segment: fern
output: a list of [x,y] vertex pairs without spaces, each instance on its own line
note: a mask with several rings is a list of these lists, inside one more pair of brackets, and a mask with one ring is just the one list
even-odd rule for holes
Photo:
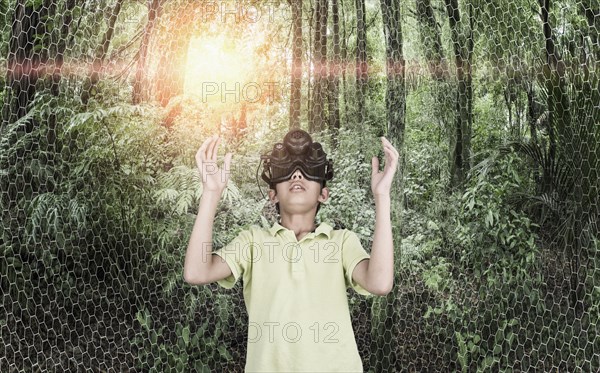
[[[172,168],[166,173],[162,175],[158,179],[159,189],[154,192],[154,197],[158,203],[163,205],[177,215],[185,215],[191,209],[198,204],[202,194],[202,185],[198,169],[185,166],[177,166]],[[231,205],[242,197],[239,189],[232,180],[229,180],[221,198]]]

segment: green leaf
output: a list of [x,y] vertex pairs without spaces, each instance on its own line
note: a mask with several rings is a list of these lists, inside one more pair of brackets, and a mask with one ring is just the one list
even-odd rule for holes
[[493,224],[494,218],[493,219],[493,214],[491,210],[488,210],[488,213],[485,219],[486,225],[490,226],[490,228]]
[[426,319],[428,319],[431,315],[432,311],[433,313],[433,309],[432,307],[428,305],[427,307],[428,307],[426,312],[423,317]]
[[457,339],[460,354],[463,356],[466,354],[467,350],[465,343],[465,341],[461,333],[457,331],[456,333],[455,331],[455,335]]
[[182,337],[184,342],[186,346],[189,344],[190,340],[190,331],[189,326],[187,326],[183,328],[182,333]]
[[493,354],[496,355],[500,355],[502,351],[502,345],[499,344],[495,345],[495,346],[493,350]]
[[157,334],[155,330],[151,330],[150,333],[150,340],[152,345],[157,344],[158,335]]
[[200,329],[197,331],[196,335],[201,337],[202,336],[203,336],[206,331],[207,330],[209,325],[208,321],[204,322]]
[[435,273],[428,275],[425,281],[425,285],[432,289],[433,290],[439,290],[439,285],[442,279],[440,275],[436,273]]
[[194,370],[197,372],[202,373],[209,373],[211,372],[209,366],[201,361],[199,360],[197,360],[195,364]]
[[228,361],[232,360],[232,356],[229,353],[225,346],[221,345],[217,349],[221,357]]
[[512,345],[515,338],[515,334],[513,332],[509,332],[506,338],[507,343],[508,341],[509,346],[513,346]]
[[136,317],[141,326],[145,328],[146,326],[147,328],[147,318],[144,311],[138,311],[136,315]]
[[430,220],[427,223],[427,228],[431,230],[439,230],[439,229],[438,225],[434,222]]
[[504,333],[503,329],[498,329],[495,335],[495,343],[497,344],[501,343],[504,338]]
[[478,371],[484,371],[487,369],[492,367],[498,360],[498,359],[492,356],[487,356],[484,360],[482,364],[482,365]]

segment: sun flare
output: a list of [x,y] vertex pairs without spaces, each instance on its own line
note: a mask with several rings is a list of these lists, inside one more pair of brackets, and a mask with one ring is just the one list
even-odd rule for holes
[[252,51],[238,46],[235,40],[228,39],[224,36],[216,36],[214,37],[195,37],[190,40],[185,74],[184,91],[187,94],[199,95],[204,103],[218,104],[227,102],[232,103],[241,102],[244,86],[248,84],[251,78],[253,65]]

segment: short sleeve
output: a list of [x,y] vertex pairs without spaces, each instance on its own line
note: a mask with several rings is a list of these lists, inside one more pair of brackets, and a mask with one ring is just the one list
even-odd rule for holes
[[227,289],[231,289],[248,268],[249,259],[251,255],[249,252],[252,240],[252,236],[249,230],[242,230],[237,236],[224,247],[211,253],[219,256],[229,265],[232,274],[226,278],[217,281],[218,284]]
[[369,259],[370,255],[365,251],[357,235],[353,231],[346,230],[342,246],[342,259],[346,286],[351,287],[358,293],[362,295],[371,295],[371,293],[369,292],[352,279],[352,273],[357,264],[364,259]]

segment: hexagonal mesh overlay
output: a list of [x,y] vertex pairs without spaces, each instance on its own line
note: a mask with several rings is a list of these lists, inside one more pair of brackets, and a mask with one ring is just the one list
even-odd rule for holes
[[[307,130],[333,160],[334,178],[327,182],[329,197],[316,212],[316,226],[326,221],[336,230],[354,232],[373,263],[393,251],[394,285],[389,293],[361,295],[346,281],[349,318],[364,372],[447,371],[600,371],[600,172],[600,2],[596,0],[458,0],[185,1],[0,0],[1,116],[0,143],[0,372],[75,371],[140,371],[243,372],[255,326],[250,324],[245,294],[262,275],[247,269],[232,288],[183,276],[187,252],[223,249],[247,228],[268,230],[284,212],[265,197],[267,186],[259,177],[261,157],[293,127]],[[331,366],[352,343],[348,338],[332,348],[325,343],[341,326],[335,323],[299,324],[294,319],[307,316],[299,311],[284,323],[262,328],[262,339],[283,333],[283,339],[332,352],[325,363],[311,356],[281,356],[278,371],[296,371],[308,360],[314,366]],[[199,169],[197,155],[201,144],[213,134],[221,134],[216,163],[223,169],[225,153],[233,153],[228,181],[213,206],[200,209],[212,193]],[[373,193],[371,157],[378,156],[381,171],[391,161],[382,148],[382,135],[399,151],[399,164],[388,193]],[[281,294],[260,298],[282,303],[324,290],[300,280]],[[389,260],[367,268],[365,286],[382,277]],[[195,226],[213,232],[210,240],[190,245]],[[341,265],[329,274],[332,282],[342,277]],[[310,312],[328,314],[326,302]],[[267,278],[273,283],[289,283],[277,278]]]

